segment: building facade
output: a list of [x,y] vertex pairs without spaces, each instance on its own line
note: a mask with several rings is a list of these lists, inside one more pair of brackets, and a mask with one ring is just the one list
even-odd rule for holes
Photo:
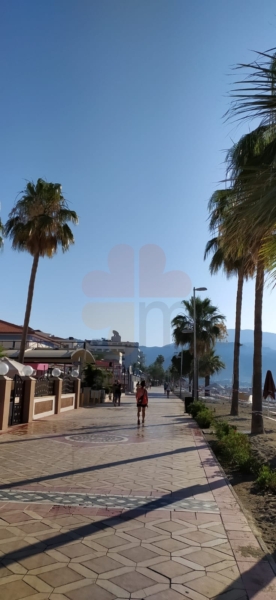
[[130,341],[122,342],[121,337],[117,331],[113,331],[113,335],[110,340],[105,339],[95,340],[86,341],[88,350],[94,353],[105,353],[109,352],[116,351],[122,354],[122,366],[127,370],[133,363],[140,364],[140,351],[138,342],[128,342]]

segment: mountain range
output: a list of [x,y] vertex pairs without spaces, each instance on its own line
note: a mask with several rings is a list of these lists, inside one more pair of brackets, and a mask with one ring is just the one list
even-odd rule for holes
[[[253,342],[254,334],[253,330],[241,330],[241,337],[240,360],[240,385],[251,385],[252,377],[253,353]],[[216,375],[212,377],[212,381],[224,382],[228,381],[232,381],[234,342],[235,329],[229,329],[227,341],[221,342],[217,342],[215,349],[217,353],[225,364],[226,368]],[[263,332],[263,347],[262,351],[263,365],[263,377],[265,377],[266,371],[270,368],[276,381],[276,334],[268,332]],[[146,365],[153,363],[158,355],[162,354],[165,360],[164,365],[165,369],[169,367],[174,353],[178,353],[181,348],[177,348],[173,343],[162,347],[151,347],[141,346],[140,348],[145,355],[146,361]]]

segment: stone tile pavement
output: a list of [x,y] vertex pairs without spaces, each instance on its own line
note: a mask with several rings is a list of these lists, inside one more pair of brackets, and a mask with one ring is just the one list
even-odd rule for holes
[[150,395],[145,427],[137,428],[134,397],[126,397],[121,407],[99,405],[16,428],[0,437],[0,600],[119,600],[133,598],[156,600],[212,600],[276,600],[276,577],[266,557],[200,432],[191,419],[183,414],[183,403],[173,396],[168,402],[161,391],[153,388]]

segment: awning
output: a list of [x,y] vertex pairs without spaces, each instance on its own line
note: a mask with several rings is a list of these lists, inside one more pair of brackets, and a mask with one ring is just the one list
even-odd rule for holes
[[[33,365],[36,369],[38,363],[57,364],[67,364],[71,365],[80,362],[84,363],[94,364],[95,360],[92,354],[88,350],[82,349],[69,350],[65,349],[51,349],[40,348],[36,349],[26,349],[25,354],[24,363]],[[14,360],[18,359],[19,350],[5,350],[6,356]]]

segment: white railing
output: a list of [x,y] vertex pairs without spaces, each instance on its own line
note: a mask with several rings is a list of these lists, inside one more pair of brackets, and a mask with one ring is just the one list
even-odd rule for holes
[[[209,392],[210,392],[210,396],[205,397],[205,390],[204,386],[199,388],[199,396],[203,397],[207,400],[216,401],[222,400],[231,402],[232,394],[232,390],[227,390],[219,392],[218,388],[214,388],[210,387]],[[263,412],[263,417],[267,418],[271,420],[276,421],[276,400],[269,397],[262,402]],[[251,406],[252,402],[252,395],[246,392],[239,391],[239,404]],[[192,395],[187,386],[182,386],[181,393],[181,399],[187,395]]]

